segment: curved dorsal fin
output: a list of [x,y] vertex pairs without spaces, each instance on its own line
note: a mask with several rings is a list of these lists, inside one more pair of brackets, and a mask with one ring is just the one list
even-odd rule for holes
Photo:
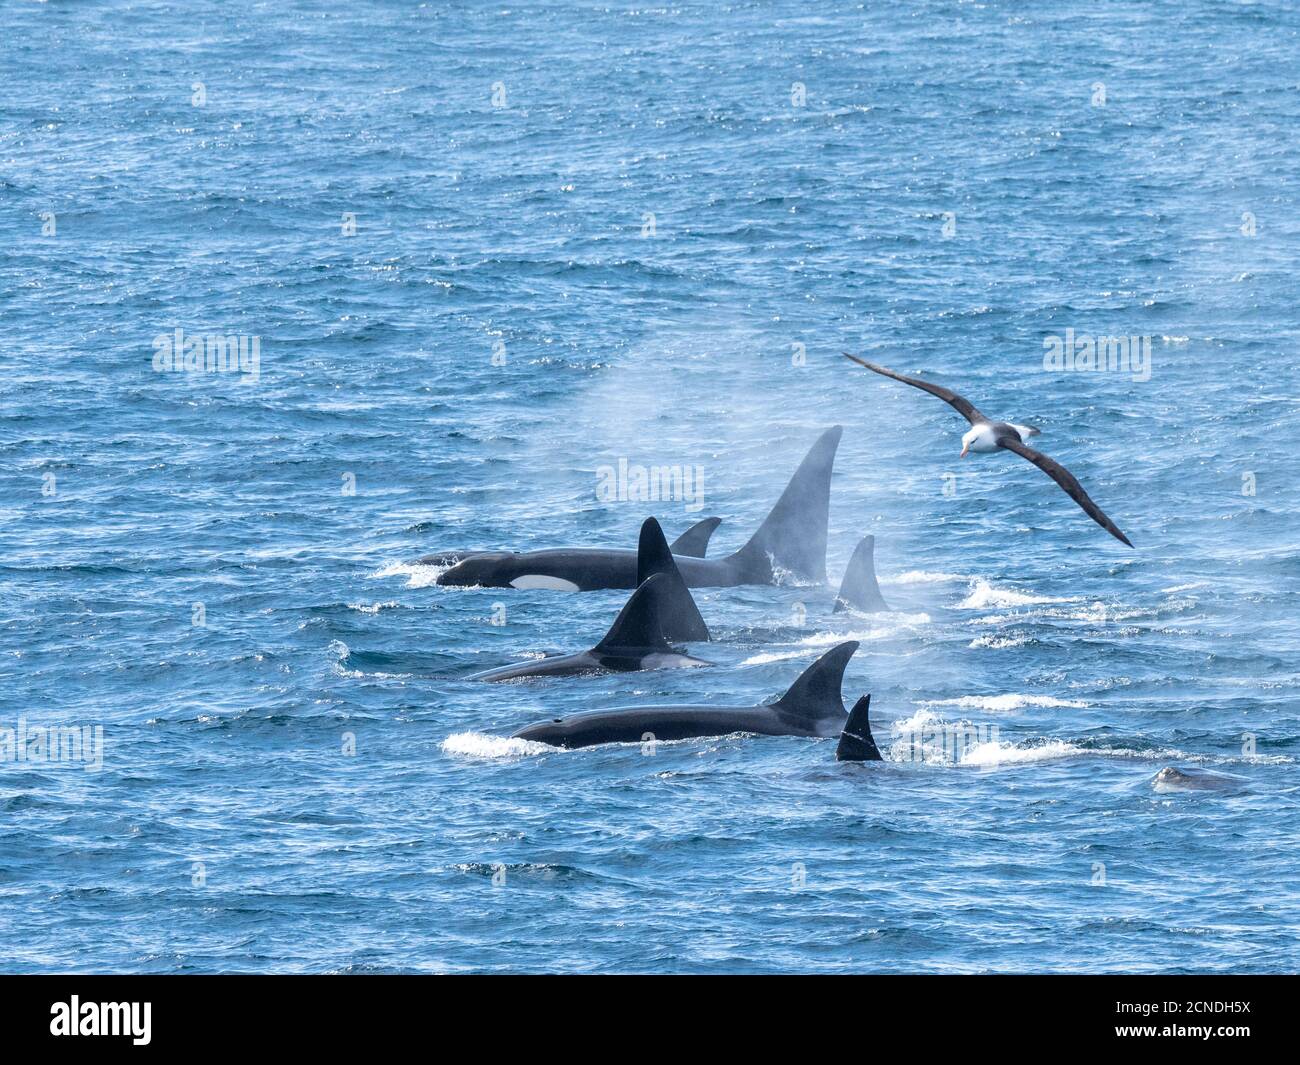
[[694,524],[677,538],[670,546],[671,553],[675,555],[700,558],[706,557],[707,549],[710,538],[723,519],[716,517],[709,517]]
[[659,594],[659,622],[663,634],[667,639],[688,642],[703,642],[711,640],[709,631],[674,560],[658,521],[652,516],[643,521],[639,538],[637,564],[638,588],[652,576],[661,575],[666,578],[664,591]]
[[833,613],[849,609],[870,613],[890,610],[880,591],[874,569],[874,536],[868,534],[857,545],[844,575],[835,603]]
[[645,519],[640,529],[637,553],[637,585],[639,586],[652,575],[663,572],[676,571],[676,565],[659,522],[653,516]]
[[868,761],[883,760],[873,738],[869,721],[870,693],[861,697],[851,710],[842,731],[836,753],[836,759],[840,761]]
[[844,716],[841,692],[842,678],[848,662],[859,646],[858,641],[848,641],[832,648],[806,669],[779,700],[773,705],[787,715],[812,719]]

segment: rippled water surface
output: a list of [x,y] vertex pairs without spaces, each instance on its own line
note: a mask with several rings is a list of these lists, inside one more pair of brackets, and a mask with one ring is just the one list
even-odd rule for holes
[[[1290,2],[766,4],[50,3],[7,4],[0,50],[0,727],[102,726],[103,769],[9,759],[0,766],[0,954],[5,970],[252,971],[1285,971],[1298,964],[1300,494],[1297,490],[1300,15]],[[705,589],[696,596],[716,641],[691,648],[714,667],[492,686],[465,680],[473,670],[595,643],[627,595],[441,588],[409,559],[443,548],[629,544],[650,509],[672,536],[708,513],[723,517],[711,556],[744,543],[817,433],[845,426],[833,481],[828,585]],[[743,737],[558,753],[501,739],[535,719],[633,702],[753,703],[778,695],[817,654],[846,637],[861,640],[844,695],[870,692],[885,764],[836,764],[831,740]],[[937,400],[847,364],[842,349],[953,385],[990,413],[1032,423],[1137,546],[1114,542],[1038,471],[1010,454],[957,459],[962,420]],[[156,372],[154,339],[177,330],[259,338],[257,373]],[[1066,333],[1150,337],[1150,372],[1045,373],[1043,340]],[[699,467],[703,506],[599,499],[597,470],[620,462]],[[861,535],[873,532],[888,615],[830,615],[834,584]],[[904,729],[966,725],[998,731],[959,763],[910,758]],[[1221,789],[1163,789],[1152,780],[1169,765],[1232,777]]]

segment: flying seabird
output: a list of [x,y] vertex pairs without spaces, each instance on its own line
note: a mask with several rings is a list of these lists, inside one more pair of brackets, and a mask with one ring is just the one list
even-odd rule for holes
[[1096,522],[1128,547],[1133,546],[1129,540],[1087,494],[1074,476],[1064,466],[1024,443],[1027,438],[1038,434],[1039,430],[1033,427],[990,420],[967,400],[951,390],[924,380],[900,374],[845,352],[846,357],[872,371],[931,393],[949,404],[967,419],[972,427],[962,438],[962,459],[970,452],[989,453],[1002,448],[1013,452],[1028,460],[1048,475]]

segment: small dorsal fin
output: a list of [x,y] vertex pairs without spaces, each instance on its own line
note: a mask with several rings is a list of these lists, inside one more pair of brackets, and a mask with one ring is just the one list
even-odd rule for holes
[[650,577],[635,590],[618,615],[610,629],[593,650],[606,652],[628,649],[644,649],[669,650],[670,646],[662,628],[663,602],[665,595],[671,591],[671,580],[666,574],[657,574]]
[[795,717],[816,719],[844,716],[841,692],[842,678],[848,662],[859,646],[858,641],[848,641],[832,648],[804,671],[774,706],[784,713]]
[[868,534],[857,545],[844,575],[833,609],[836,613],[849,609],[867,613],[885,611],[890,609],[884,600],[879,588],[874,568],[874,536]]
[[671,545],[670,549],[672,554],[681,556],[701,558],[706,557],[707,549],[710,538],[723,519],[717,517],[709,517],[694,524],[677,538]]
[[653,516],[643,522],[639,538],[637,564],[638,587],[652,576],[661,575],[666,578],[664,591],[660,593],[659,618],[663,634],[667,639],[688,642],[703,642],[711,640],[709,631],[670,551],[660,525]]
[[861,697],[851,710],[842,731],[836,753],[836,759],[840,761],[868,761],[883,760],[873,738],[869,721],[870,693]]

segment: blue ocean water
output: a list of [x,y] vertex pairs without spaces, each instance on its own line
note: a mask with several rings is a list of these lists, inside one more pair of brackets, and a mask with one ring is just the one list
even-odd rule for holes
[[[1300,729],[1297,242],[1300,238],[1300,11],[1290,2],[812,4],[232,3],[11,3],[0,47],[0,576],[0,728],[102,727],[102,769],[8,758],[0,768],[0,967],[7,971],[449,971],[680,972],[1295,971],[1300,940]],[[464,680],[475,669],[595,643],[627,594],[443,589],[409,559],[441,548],[630,545],[650,508],[672,536],[708,513],[723,517],[711,556],[743,544],[819,431],[845,426],[832,487],[829,586],[700,590],[714,668],[490,686]],[[749,737],[546,753],[500,739],[532,720],[623,702],[754,702],[777,695],[824,649],[850,636],[863,642],[844,682],[848,700],[870,690],[884,765],[835,764],[832,740]],[[936,400],[847,364],[842,349],[955,386],[988,412],[1032,423],[1135,544],[1116,544],[1038,471],[1010,454],[957,460],[962,420]],[[156,372],[155,341],[177,331],[258,338],[256,373]],[[1149,372],[1045,372],[1044,340],[1066,334],[1150,337]],[[703,503],[600,500],[597,470],[623,460],[701,470]],[[830,616],[833,585],[861,535],[873,532],[889,615]],[[900,727],[997,727],[961,764],[909,757]],[[1224,790],[1160,791],[1152,780],[1168,764],[1238,777]]]

